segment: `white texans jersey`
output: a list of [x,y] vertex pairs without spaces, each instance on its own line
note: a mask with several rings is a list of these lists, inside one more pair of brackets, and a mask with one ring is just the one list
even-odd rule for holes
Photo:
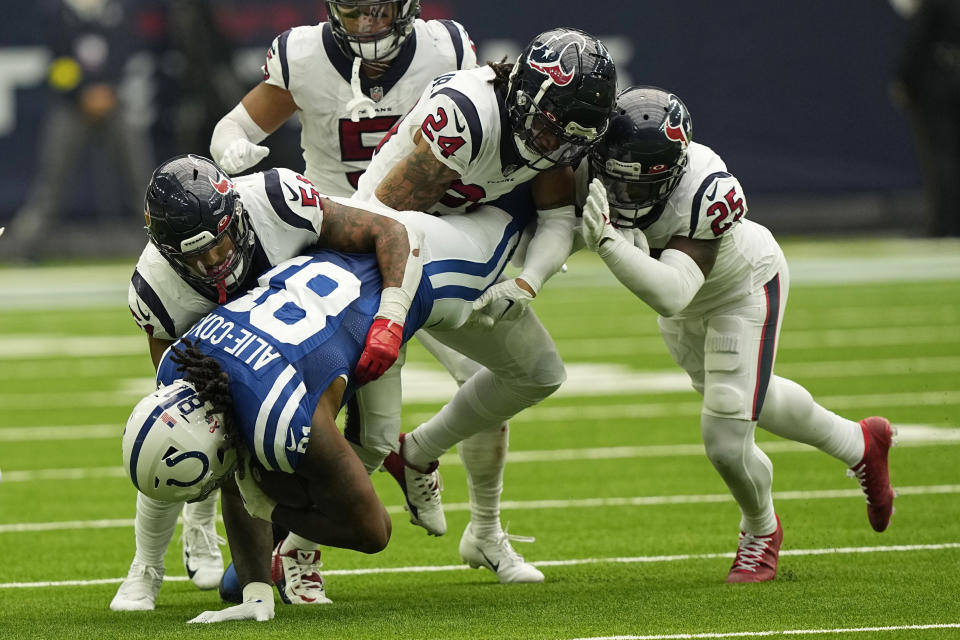
[[[248,214],[256,242],[247,275],[234,297],[255,284],[257,276],[272,266],[297,255],[316,244],[323,217],[320,201],[323,196],[307,179],[288,169],[278,168],[235,178],[234,185]],[[206,297],[181,278],[153,244],[148,242],[138,261],[128,291],[129,307],[138,325],[151,336],[165,340],[174,340],[217,306],[217,301]]]
[[[729,173],[723,160],[708,146],[691,142],[688,151],[688,166],[676,189],[667,201],[656,206],[648,213],[634,220],[612,215],[612,220],[623,236],[637,244],[635,227],[642,229],[652,255],[658,256],[674,235],[703,240],[721,239],[718,255],[710,274],[687,308],[680,312],[682,316],[699,315],[759,289],[773,277],[783,261],[781,250],[770,232],[764,227],[745,218],[748,208],[746,198],[738,179]],[[578,171],[578,202],[585,201],[588,173],[586,161]]]
[[415,147],[414,138],[418,131],[427,140],[437,159],[460,175],[440,200],[429,211],[436,213],[460,213],[468,211],[480,203],[490,203],[511,192],[519,185],[530,181],[538,172],[525,166],[515,149],[503,99],[493,88],[494,72],[488,65],[479,68],[450,73],[436,78],[427,88],[416,105],[380,145],[366,173],[361,177],[357,196],[364,200],[372,200],[377,186],[398,161],[412,152]]
[[436,76],[459,69],[473,69],[476,65],[476,53],[472,42],[462,26],[451,20],[424,20],[416,19],[413,34],[404,44],[386,72],[375,80],[358,73],[359,89],[375,103],[375,117],[362,116],[354,123],[348,105],[356,98],[352,85],[354,60],[344,54],[337,44],[329,23],[292,28],[277,37],[268,51],[264,68],[264,82],[289,91],[300,110],[298,114],[302,125],[301,140],[305,162],[305,174],[322,193],[347,197],[356,191],[358,178],[366,168],[378,143],[400,118],[411,109],[423,90]]

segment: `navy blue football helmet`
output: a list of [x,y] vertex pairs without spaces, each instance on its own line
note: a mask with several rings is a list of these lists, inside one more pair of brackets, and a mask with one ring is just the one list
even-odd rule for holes
[[[213,160],[190,154],[175,157],[161,164],[154,172],[146,190],[144,206],[146,227],[150,239],[178,275],[206,296],[223,303],[229,295],[239,288],[250,266],[255,241],[246,211],[233,184],[225,172]],[[211,256],[217,260],[211,263]]]
[[516,149],[528,167],[540,170],[563,165],[575,165],[605,132],[614,108],[616,92],[616,70],[614,62],[601,42],[590,34],[572,28],[556,28],[538,35],[521,53],[510,76],[507,88],[506,107]]
[[635,216],[668,199],[678,185],[687,166],[687,152],[692,139],[692,120],[686,105],[675,95],[654,86],[633,86],[617,95],[616,111],[605,137],[590,150],[590,168],[592,177],[599,177],[605,186],[610,205],[628,217]]

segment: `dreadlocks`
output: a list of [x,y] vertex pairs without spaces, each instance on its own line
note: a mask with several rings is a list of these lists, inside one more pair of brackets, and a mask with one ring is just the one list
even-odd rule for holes
[[505,92],[507,87],[510,75],[514,68],[514,63],[508,63],[506,56],[499,62],[493,62],[489,61],[485,64],[495,72],[495,77],[492,83],[496,90]]
[[182,339],[182,348],[172,347],[171,360],[178,365],[177,370],[184,373],[184,380],[193,385],[197,391],[198,397],[202,402],[210,402],[213,408],[207,413],[207,417],[218,412],[222,417],[224,432],[229,437],[233,437],[233,403],[229,388],[229,377],[220,367],[219,363],[214,358],[204,355],[191,340]]

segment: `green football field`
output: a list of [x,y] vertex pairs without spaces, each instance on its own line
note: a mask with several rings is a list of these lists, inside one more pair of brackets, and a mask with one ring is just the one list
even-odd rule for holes
[[[890,529],[879,535],[869,527],[863,496],[840,462],[809,448],[757,431],[758,440],[774,464],[774,495],[785,533],[778,578],[770,584],[724,585],[737,539],[739,511],[701,449],[697,397],[671,361],[656,330],[655,315],[616,283],[594,255],[577,255],[534,303],[568,365],[568,380],[557,394],[513,420],[502,517],[512,533],[537,537],[535,543],[515,546],[548,576],[544,585],[499,585],[492,573],[461,566],[456,546],[468,516],[464,473],[454,454],[441,459],[449,534],[435,539],[407,523],[399,490],[386,473],[374,474],[375,485],[394,517],[394,534],[387,551],[371,557],[343,550],[324,551],[327,591],[335,604],[318,607],[278,606],[275,620],[189,627],[184,622],[204,610],[222,608],[215,591],[200,592],[186,579],[177,536],[166,559],[167,577],[154,612],[113,613],[107,607],[133,556],[134,489],[121,468],[120,433],[132,405],[153,386],[145,340],[126,310],[126,287],[133,264],[72,265],[0,270],[0,638],[343,638],[347,639],[504,638],[721,638],[783,636],[837,638],[960,639],[960,242],[872,240],[816,241],[785,242],[793,280],[775,371],[806,386],[823,405],[853,419],[882,413],[899,428],[898,445],[891,453],[891,475],[899,495]],[[406,371],[404,426],[411,429],[440,407],[454,385],[418,344],[411,344]]]

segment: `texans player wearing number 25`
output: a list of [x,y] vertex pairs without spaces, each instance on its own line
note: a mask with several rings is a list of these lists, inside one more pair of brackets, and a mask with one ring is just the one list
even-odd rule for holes
[[886,418],[869,416],[858,423],[839,416],[816,403],[807,389],[774,373],[774,361],[789,288],[789,271],[781,248],[767,229],[747,218],[747,202],[740,182],[710,148],[692,141],[692,120],[687,108],[678,96],[656,87],[638,86],[621,91],[608,132],[577,171],[578,198],[583,207],[582,238],[624,286],[659,313],[659,329],[675,362],[687,372],[695,390],[703,397],[700,424],[707,455],[741,508],[738,549],[726,583],[766,582],[776,576],[783,529],[772,502],[772,463],[753,441],[756,426],[782,437],[811,445],[844,462],[866,495],[868,520],[878,533],[888,528],[895,496],[889,482],[888,453],[895,432]]

